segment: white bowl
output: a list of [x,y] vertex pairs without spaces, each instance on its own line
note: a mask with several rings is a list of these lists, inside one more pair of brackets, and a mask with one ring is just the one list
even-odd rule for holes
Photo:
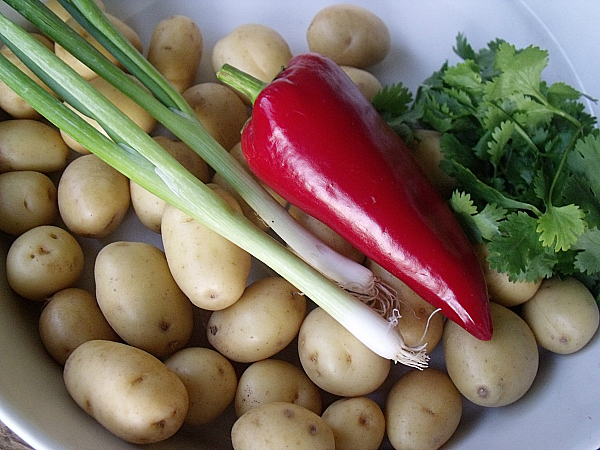
[[[600,11],[595,0],[547,2],[540,0],[526,2],[468,1],[355,0],[383,18],[390,28],[393,42],[391,55],[374,69],[384,83],[401,81],[413,89],[445,61],[457,61],[451,50],[458,32],[464,32],[475,49],[500,36],[520,48],[533,43],[550,51],[550,65],[543,75],[549,81],[564,80],[594,97],[600,96],[600,83],[596,66],[600,58],[597,25],[600,21]],[[583,350],[571,356],[558,356],[542,352],[539,374],[531,390],[519,401],[509,406],[495,409],[478,408],[465,401],[464,419],[445,449],[571,449],[592,450],[600,447],[600,335]],[[72,401],[63,385],[61,369],[45,351],[38,336],[37,321],[40,305],[16,297],[7,285],[4,267],[0,272],[0,419],[34,447],[41,449],[116,449],[137,448],[118,439],[105,430]],[[305,32],[313,16],[324,6],[334,2],[322,0],[304,0],[300,3],[269,0],[240,1],[138,0],[131,2],[104,0],[108,11],[124,19],[138,31],[143,41],[147,44],[154,24],[161,19],[176,13],[193,17],[203,31],[206,49],[199,77],[203,81],[215,80],[210,65],[210,50],[215,42],[237,25],[252,22],[270,25],[282,34],[295,53],[307,50]],[[234,419],[231,409],[220,422],[195,429],[184,428],[174,438],[149,448],[198,448],[202,444],[211,449],[229,448],[229,427]],[[160,239],[143,229],[131,214],[118,239],[146,239],[160,247]],[[102,243],[82,239],[88,258],[88,274],[95,253]],[[11,238],[0,234],[0,258],[4,260]],[[433,362],[434,367],[442,364],[438,349]],[[394,373],[403,373],[405,367],[395,366]],[[597,115],[597,106],[589,103],[590,111]],[[84,286],[91,287],[89,277],[82,282]],[[587,60],[595,62],[590,67],[586,66]]]

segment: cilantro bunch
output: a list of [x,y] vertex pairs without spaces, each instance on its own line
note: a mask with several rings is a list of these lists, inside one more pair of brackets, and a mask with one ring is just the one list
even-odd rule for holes
[[551,276],[574,276],[580,279],[597,295],[600,288],[600,134],[594,117],[585,112],[581,92],[562,82],[549,85],[542,80],[542,72],[548,62],[548,52],[532,46],[520,50],[500,39],[490,42],[486,48],[475,52],[463,35],[459,33],[454,51],[463,61],[451,66],[447,62],[418,88],[415,97],[400,83],[383,89],[373,100],[374,105],[398,133],[408,139],[415,126],[433,129],[441,132],[442,169],[458,180],[458,189],[453,193],[450,204],[473,241],[487,243],[490,267],[508,274],[510,279],[532,281]]

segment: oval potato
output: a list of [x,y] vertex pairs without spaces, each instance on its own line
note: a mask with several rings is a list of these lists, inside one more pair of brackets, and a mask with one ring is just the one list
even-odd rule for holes
[[110,325],[124,341],[131,345],[138,347],[158,357],[167,357],[185,346],[190,339],[193,331],[193,306],[178,287],[170,273],[164,253],[153,245],[142,242],[129,242],[117,241],[104,246],[95,258],[94,273],[96,288],[96,296],[99,306]]
[[379,92],[383,87],[380,81],[371,73],[365,70],[349,66],[343,66],[341,67],[353,82],[370,102],[378,91]]
[[148,444],[165,440],[177,432],[183,423],[188,409],[188,396],[184,383],[159,360],[143,350],[118,342],[98,340],[91,340],[80,345],[68,358],[64,367],[63,376],[68,391],[77,404],[109,431],[127,442],[138,444]]
[[334,436],[331,429],[320,416],[307,409],[295,404],[284,402],[272,402],[251,410],[237,419],[232,428],[231,433],[232,442],[234,450],[279,450],[284,448],[288,449],[309,450],[335,450]]

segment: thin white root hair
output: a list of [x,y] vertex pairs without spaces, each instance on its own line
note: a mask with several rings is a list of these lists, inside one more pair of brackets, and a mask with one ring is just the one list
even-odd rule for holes
[[[417,342],[423,342],[427,333],[430,323],[430,322],[432,318],[436,313],[441,311],[441,308],[437,308],[430,314],[427,320],[426,326],[424,331],[419,341]],[[427,345],[427,343],[423,344],[426,345]]]
[[393,287],[377,277],[373,277],[369,286],[359,285],[353,285],[349,284],[341,285],[341,287],[360,300],[380,315],[388,320],[396,314],[398,314],[400,301],[398,297],[397,292]]

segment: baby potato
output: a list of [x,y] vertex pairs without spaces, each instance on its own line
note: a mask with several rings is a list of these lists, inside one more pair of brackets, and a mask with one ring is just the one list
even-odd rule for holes
[[289,46],[283,37],[275,30],[265,25],[248,23],[237,27],[224,37],[217,41],[213,49],[212,58],[212,65],[215,72],[219,71],[224,64],[229,64],[265,82],[271,82],[288,63],[292,56]]
[[363,69],[373,65],[383,60],[390,50],[390,33],[383,20],[370,11],[357,5],[343,4],[337,4],[327,7],[318,12],[311,22],[307,31],[307,38],[309,50],[326,56],[340,65],[351,66]]
[[148,50],[147,59],[174,87],[177,91],[181,93],[193,85],[203,53],[203,37],[201,31],[197,25],[191,18],[181,15],[175,15],[160,21],[154,28]]
[[66,166],[69,152],[67,147],[58,130],[40,121],[28,119],[14,119],[0,122],[0,168],[0,173],[11,171],[30,170],[46,173],[62,170]]
[[49,177],[39,172],[33,171],[18,171],[0,174],[0,230],[15,235],[19,235],[32,228],[43,225],[51,225],[58,216],[57,193],[56,187]]
[[355,248],[347,241],[329,227],[322,222],[306,213],[292,204],[289,209],[289,213],[305,228],[334,250],[347,258],[359,263],[363,262],[365,258],[364,254]]
[[83,343],[95,339],[119,341],[119,337],[107,322],[100,309],[93,294],[81,288],[67,288],[54,294],[44,306],[39,319],[39,332],[43,344],[52,357],[60,364],[64,365],[67,359],[76,348]]
[[490,268],[487,258],[489,254],[486,244],[480,243],[475,246],[476,253],[483,269],[489,295],[491,300],[506,307],[511,307],[523,304],[531,298],[538,290],[542,282],[542,278],[536,282],[518,281],[511,281],[506,273],[502,273]]
[[[146,111],[120,90],[101,77],[96,77],[90,81],[90,85],[96,89],[110,101],[114,105],[145,132],[149,133],[155,128],[157,121]],[[87,148],[78,142],[65,132],[61,130],[61,134],[66,144],[75,151],[81,154],[89,154],[90,152]],[[102,133],[106,134],[102,127],[95,120],[83,115],[81,112],[74,110],[75,113],[79,115],[86,121]],[[70,105],[66,104],[69,108],[73,109]]]
[[332,394],[347,397],[351,397],[367,395],[380,387],[387,377],[391,367],[391,361],[373,352],[321,308],[315,308],[307,316],[301,326],[298,338],[298,350],[301,364],[309,378],[322,389]]
[[365,70],[349,66],[340,66],[344,71],[369,101],[371,101],[377,92],[379,92],[382,88],[381,82],[371,73]]
[[255,362],[245,369],[239,380],[235,397],[235,412],[239,418],[249,410],[271,402],[287,402],[299,405],[319,415],[322,411],[322,400],[317,387],[300,368],[287,361],[271,358]]
[[277,276],[273,276],[257,280],[248,286],[238,301],[227,308],[212,313],[207,324],[207,336],[210,343],[215,349],[231,360],[241,362],[248,363],[271,357],[286,347],[295,337],[306,314],[306,298],[293,286],[286,280]]
[[461,395],[446,373],[436,369],[426,369],[422,371],[412,370],[405,374],[396,381],[389,392],[386,400],[385,415],[387,434],[392,446],[396,449],[433,450],[439,448],[450,439],[458,427],[462,413],[462,399]]
[[234,450],[278,450],[282,449],[315,450],[335,450],[335,442],[333,432],[323,419],[313,412],[298,405],[285,402],[271,402],[257,408],[252,409],[237,419],[232,428],[231,433],[232,443]]
[[60,215],[68,229],[75,234],[93,238],[102,238],[111,234],[122,222],[128,210],[130,202],[129,180],[122,174],[110,166],[94,154],[79,156],[69,164],[63,173],[58,184],[58,204]]
[[[144,225],[156,233],[160,233],[162,216],[166,205],[165,201],[134,182],[130,181],[130,187],[131,203],[137,216]],[[182,141],[166,136],[155,136],[153,139],[158,143],[190,172],[203,182],[207,184],[210,180],[210,173],[208,164],[193,150]]]
[[[194,305],[207,310],[221,310],[234,304],[243,295],[251,268],[251,255],[233,243],[192,218],[169,203],[165,208],[161,224],[163,246],[171,273],[180,288]],[[217,186],[211,187],[234,208],[240,210],[233,198]]]
[[181,379],[187,389],[189,401],[189,406],[185,423],[192,425],[198,425],[210,422],[220,416],[234,399],[237,385],[237,377],[233,366],[223,355],[209,348],[195,347],[191,347],[179,350],[165,361],[165,365]]
[[216,139],[227,151],[240,141],[242,128],[250,116],[246,106],[235,92],[222,84],[209,82],[194,85],[184,91],[182,95],[192,108],[199,120],[211,136]]
[[441,340],[444,327],[444,316],[439,312],[433,313],[437,309],[424,300],[404,283],[381,266],[373,261],[368,259],[365,265],[384,283],[391,288],[396,295],[398,300],[397,306],[399,314],[397,327],[407,346],[417,346],[426,344],[425,353],[431,353]]
[[540,288],[531,299],[524,303],[522,309],[522,316],[532,330],[539,345],[547,350],[561,354],[568,354],[576,352],[585,346],[595,334],[599,326],[599,310],[595,299],[585,285],[575,278],[570,277],[565,279],[553,278],[543,280]]
[[465,397],[477,405],[489,407],[503,406],[514,402],[522,397],[530,388],[536,376],[539,363],[539,353],[534,334],[522,318],[504,306],[490,302],[494,333],[490,341],[482,341],[474,337],[453,321],[446,321],[443,337],[443,347],[447,371],[454,384]]
[[100,308],[110,325],[124,341],[158,357],[166,357],[183,348],[190,340],[193,329],[193,306],[176,284],[169,270],[164,253],[150,244],[142,242],[129,242],[117,241],[109,244],[102,248],[95,261],[94,272],[96,287],[96,297]]
[[386,424],[384,414],[378,404],[368,397],[341,398],[329,405],[322,415],[322,419],[330,426],[334,434],[336,450],[350,450],[354,449],[369,450],[375,450],[379,449],[385,435]]
[[63,377],[68,392],[78,405],[108,430],[125,441],[136,444],[147,444],[162,441],[173,435],[182,425],[186,416],[188,407],[188,396],[184,383],[159,360],[143,350],[118,342],[99,340],[90,340],[76,348],[65,363]]
[[81,276],[84,266],[84,255],[81,246],[72,235],[60,227],[49,225],[43,225],[29,230],[17,237],[10,247],[6,259],[6,273],[9,285],[18,294],[27,299],[38,301],[43,301],[56,292],[74,285]]
[[[20,96],[13,91],[7,84],[0,80],[0,108],[16,119],[38,119],[42,116]],[[19,69],[37,83],[53,95],[55,95],[12,51],[5,45],[0,46],[0,54],[6,58]],[[35,33],[30,33],[50,50],[53,50],[53,43],[45,36]]]

